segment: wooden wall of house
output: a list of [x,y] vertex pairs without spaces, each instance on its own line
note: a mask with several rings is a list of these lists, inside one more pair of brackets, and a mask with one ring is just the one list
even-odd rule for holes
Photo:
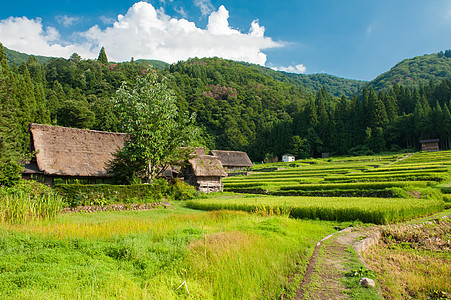
[[421,145],[422,151],[429,152],[439,151],[440,150],[439,147],[438,142],[432,142],[430,143],[422,143]]
[[199,191],[207,193],[214,192],[222,192],[223,190],[223,186],[221,177],[217,176],[218,177],[212,176],[207,176],[205,177],[196,177],[196,187]]

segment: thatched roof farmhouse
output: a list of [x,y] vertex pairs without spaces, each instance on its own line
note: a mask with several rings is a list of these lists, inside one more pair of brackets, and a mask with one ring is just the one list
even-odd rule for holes
[[225,170],[229,171],[230,170],[237,170],[252,167],[253,165],[246,152],[237,151],[215,150],[211,150],[211,155],[217,157],[221,162]]
[[[41,179],[48,185],[53,185],[55,178],[74,179],[102,180],[109,177],[107,170],[108,162],[112,160],[115,152],[123,147],[127,137],[125,133],[115,133],[37,124],[31,123],[29,127],[30,135],[30,149],[35,155],[31,161],[24,166],[23,178],[28,179],[32,177]],[[186,165],[182,161],[179,167],[170,170],[170,177],[176,175],[184,177],[186,182],[194,186],[202,192],[223,191],[222,177],[228,176],[218,156],[205,155],[205,148],[194,148],[191,157]],[[239,161],[239,166],[247,166],[252,164],[244,152],[230,151],[213,151],[217,153],[229,153],[229,162],[234,160],[236,165]],[[183,164],[184,166],[180,175],[179,170]],[[238,155],[233,153],[244,153],[244,159],[242,154]]]
[[127,134],[96,131],[37,124],[29,124],[30,136],[30,146],[32,152],[36,151],[36,155],[29,164],[26,165],[23,174],[24,178],[29,178],[32,174],[44,176],[47,184],[52,185],[55,177],[70,178],[103,178],[108,177],[106,169],[108,161],[112,160],[114,151],[122,148],[126,139]]
[[222,165],[220,160],[216,157],[208,155],[199,155],[199,156],[192,158],[188,160],[189,164],[185,166],[182,172],[186,182],[191,185],[195,186],[199,191],[206,192],[215,192],[223,190],[222,177],[228,176],[224,169]]

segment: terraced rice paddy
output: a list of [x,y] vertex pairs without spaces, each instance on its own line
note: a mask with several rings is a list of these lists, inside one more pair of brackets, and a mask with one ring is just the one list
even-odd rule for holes
[[224,190],[229,192],[255,194],[253,197],[220,197],[190,201],[186,204],[192,208],[212,210],[217,209],[229,209],[251,211],[277,210],[289,212],[292,217],[344,221],[359,221],[381,224],[400,221],[441,210],[448,205],[449,196],[441,194],[448,191],[447,184],[450,180],[451,158],[451,151],[440,151],[442,152],[356,157],[311,160],[274,165],[266,169],[260,164],[246,176],[229,177],[224,180]]
[[373,156],[327,159],[319,159],[305,164],[301,160],[291,164],[280,165],[278,170],[267,172],[261,172],[251,171],[248,176],[237,176],[224,179],[224,187],[225,191],[256,193],[272,193],[284,191],[309,191],[362,189],[367,190],[378,190],[395,187],[418,186],[431,186],[449,180],[451,164],[451,150],[433,153],[417,153],[410,156],[406,154],[385,156]]

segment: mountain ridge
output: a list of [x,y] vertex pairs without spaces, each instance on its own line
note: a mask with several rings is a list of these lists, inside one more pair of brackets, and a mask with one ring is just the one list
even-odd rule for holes
[[[387,90],[396,83],[410,87],[413,87],[428,84],[432,79],[436,84],[445,79],[451,77],[451,50],[445,50],[438,53],[426,54],[405,59],[397,63],[389,70],[379,75],[371,81],[360,80],[344,78],[326,73],[306,74],[299,74],[273,70],[271,68],[245,62],[236,62],[238,63],[257,70],[262,74],[281,82],[291,84],[309,93],[316,93],[324,86],[330,94],[336,97],[345,96],[349,98],[360,93],[363,88],[378,90]],[[22,62],[26,62],[30,56],[34,56],[40,64],[47,63],[52,59],[57,57],[43,56],[28,54],[13,50],[4,47],[7,54],[8,64],[19,66]],[[145,59],[139,59],[134,62],[142,66],[152,67],[159,70],[166,70],[171,64],[159,60]]]

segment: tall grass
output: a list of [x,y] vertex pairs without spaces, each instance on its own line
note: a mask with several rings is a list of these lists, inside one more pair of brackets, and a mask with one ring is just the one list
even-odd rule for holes
[[0,191],[0,223],[22,223],[39,220],[47,220],[55,218],[63,206],[63,202],[62,198],[48,188],[37,183],[25,182],[10,188],[2,188]]
[[274,215],[267,217],[232,211],[200,212],[177,207],[172,210],[162,210],[131,212],[106,212],[94,214],[59,215],[55,221],[38,222],[32,226],[27,224],[8,225],[0,235],[0,299],[28,298],[59,299],[226,299],[279,299],[281,294],[293,294],[300,280],[295,274],[302,273],[318,239],[333,232],[333,224],[324,222],[302,221]]

